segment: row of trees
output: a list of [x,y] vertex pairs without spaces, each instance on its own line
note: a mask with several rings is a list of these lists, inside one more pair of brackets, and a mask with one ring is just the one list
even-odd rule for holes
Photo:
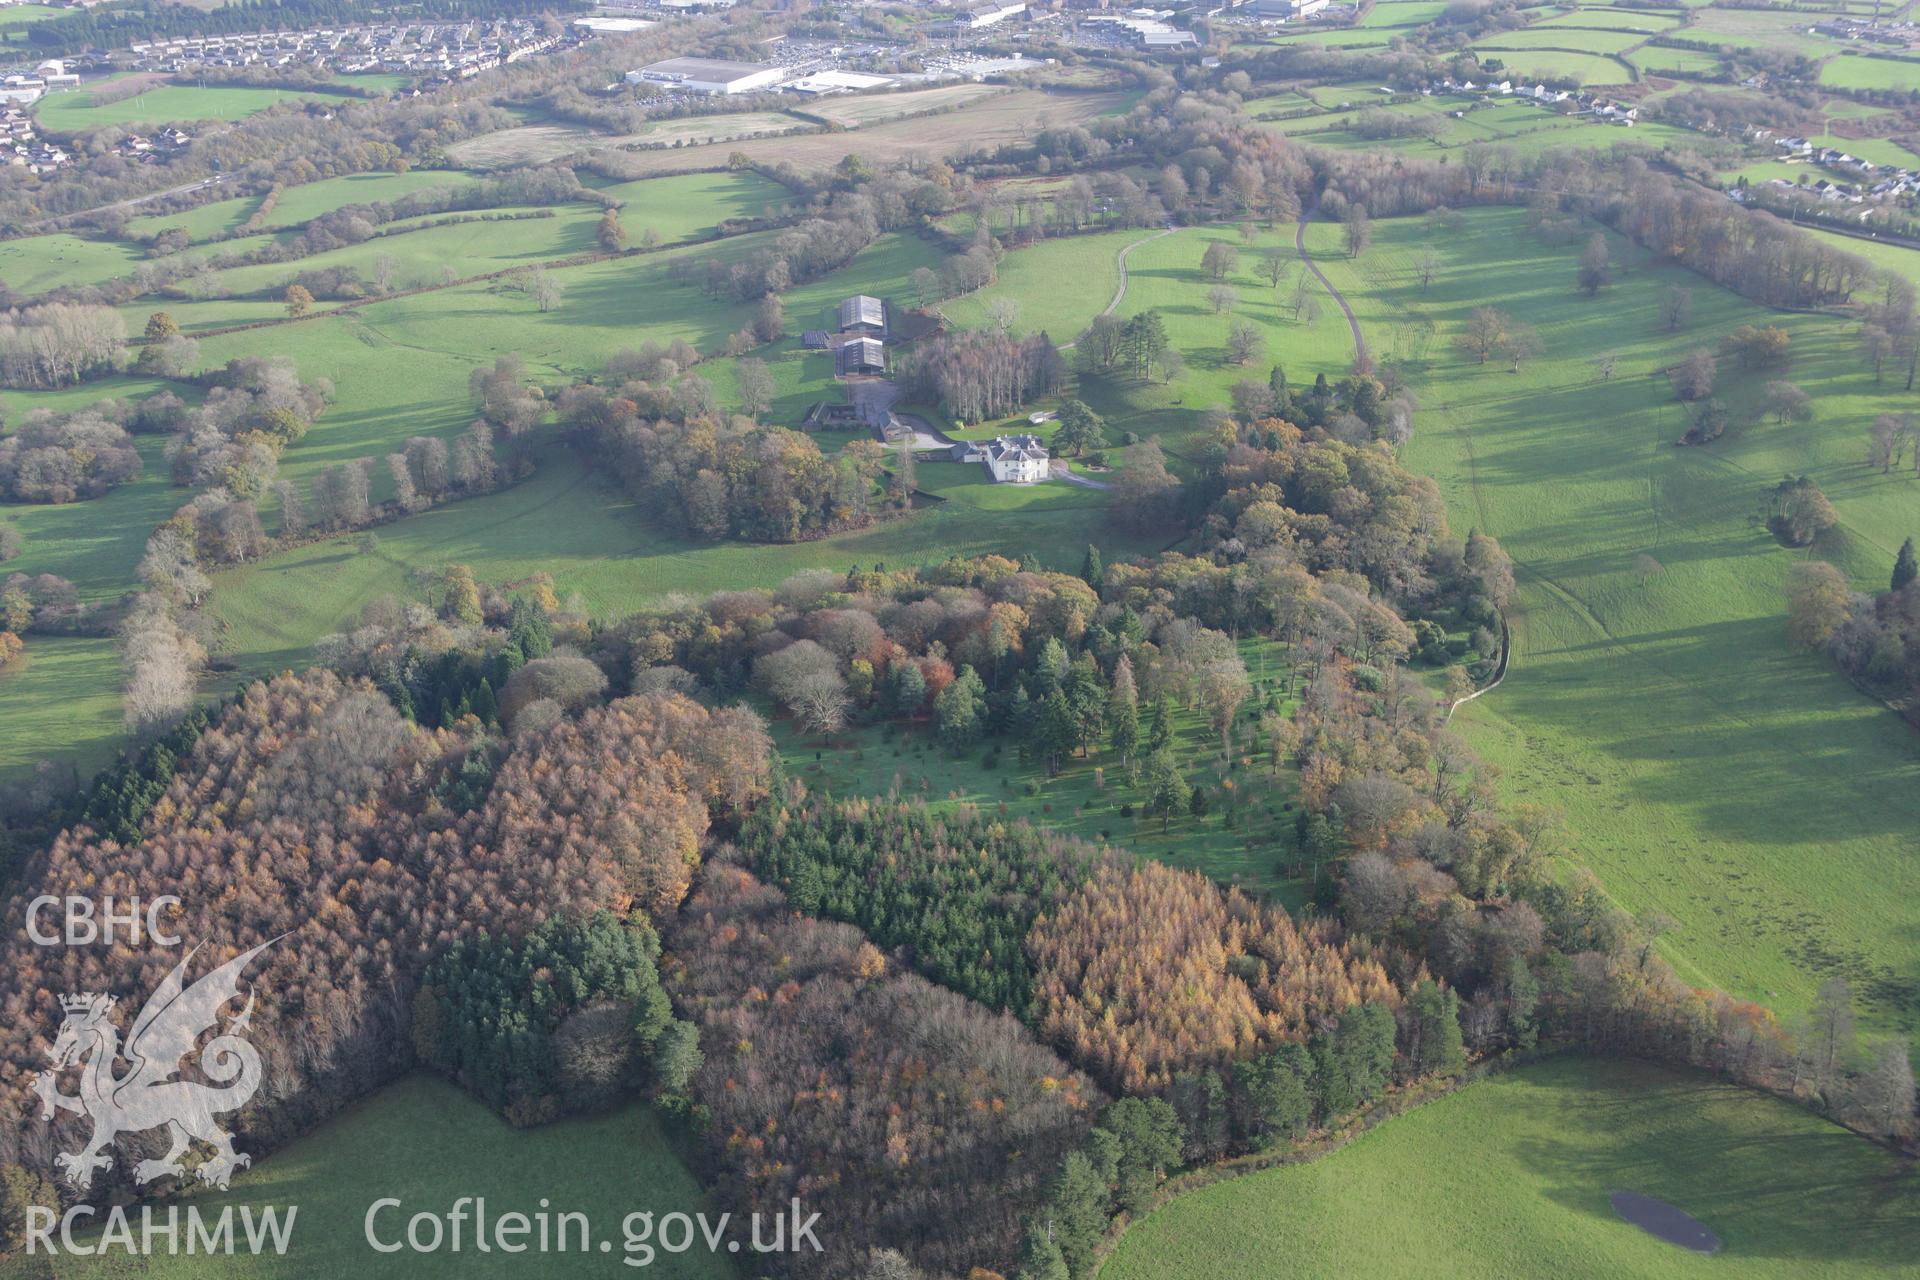
[[1004,417],[1024,409],[1031,400],[1056,394],[1067,376],[1066,362],[1044,332],[1020,338],[984,330],[961,330],[944,333],[915,346],[897,375],[912,396],[934,401],[960,421],[981,421]]

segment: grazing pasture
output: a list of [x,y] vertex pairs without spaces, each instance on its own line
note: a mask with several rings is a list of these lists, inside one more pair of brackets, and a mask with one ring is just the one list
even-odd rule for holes
[[[1920,505],[1920,477],[1879,475],[1862,465],[1865,423],[1900,403],[1897,383],[1876,384],[1855,356],[1851,327],[1830,317],[1772,315],[1613,241],[1623,275],[1594,301],[1572,288],[1579,242],[1551,248],[1526,231],[1520,213],[1476,212],[1439,243],[1416,222],[1378,224],[1375,246],[1357,263],[1339,253],[1337,227],[1313,228],[1324,268],[1355,306],[1375,357],[1405,369],[1423,408],[1407,462],[1439,480],[1457,530],[1475,526],[1498,535],[1519,566],[1514,666],[1498,695],[1471,703],[1454,722],[1504,772],[1503,795],[1565,812],[1573,853],[1628,911],[1660,910],[1676,923],[1661,945],[1684,976],[1790,1012],[1803,1006],[1824,977],[1845,973],[1879,1026],[1920,1027],[1920,942],[1901,920],[1914,877],[1910,833],[1920,827],[1920,745],[1892,714],[1854,692],[1820,655],[1793,652],[1784,635],[1784,580],[1794,560],[1755,519],[1760,492],[1785,472],[1813,475],[1839,509],[1843,522],[1813,549],[1868,586],[1882,583]],[[1791,378],[1815,397],[1813,422],[1783,426],[1757,413],[1760,376],[1723,359],[1720,390],[1738,424],[1712,446],[1675,448],[1686,419],[1658,371],[1747,323],[1782,323],[1793,338]],[[1517,374],[1463,360],[1450,345],[1468,310],[1489,302],[1538,327],[1546,353]],[[1694,290],[1694,320],[1678,334],[1662,328],[1659,300],[1669,284]],[[1413,261],[1431,244],[1444,260],[1430,290],[1419,286]],[[1593,357],[1615,354],[1615,374],[1603,380]]]
[[[1253,1280],[1273,1278],[1540,1275],[1666,1279],[1723,1275],[1836,1279],[1913,1273],[1920,1268],[1920,1243],[1909,1228],[1920,1207],[1913,1179],[1898,1172],[1896,1158],[1791,1105],[1705,1077],[1636,1062],[1560,1058],[1494,1077],[1388,1121],[1346,1148],[1313,1161],[1231,1179],[1179,1197],[1129,1228],[1100,1274],[1101,1280],[1195,1280],[1228,1274]],[[1633,1190],[1675,1205],[1702,1221],[1724,1244],[1709,1257],[1660,1241],[1618,1217],[1609,1201],[1615,1190]]]
[[343,101],[349,96],[321,91],[298,91],[237,86],[164,84],[116,102],[98,103],[93,92],[84,88],[51,91],[33,107],[33,114],[46,131],[60,135],[71,135],[111,125],[155,127],[175,123],[238,120],[284,103]]
[[1907,90],[1920,83],[1920,60],[1870,57],[1843,54],[1827,60],[1820,68],[1820,83],[1840,88]]
[[94,284],[130,273],[143,258],[138,248],[125,242],[90,239],[62,232],[0,241],[0,278],[10,290],[23,294],[35,294],[59,287]]
[[1475,46],[1474,53],[1483,58],[1497,58],[1505,62],[1506,74],[1529,78],[1577,79],[1582,85],[1590,87],[1625,84],[1635,81],[1637,73],[1620,58],[1578,51],[1567,48],[1508,47],[1509,36],[1501,34]]

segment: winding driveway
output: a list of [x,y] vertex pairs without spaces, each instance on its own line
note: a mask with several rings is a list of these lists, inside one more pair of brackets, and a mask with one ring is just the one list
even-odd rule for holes
[[[1112,298],[1095,319],[1111,316],[1122,303],[1126,295],[1129,282],[1127,260],[1133,250],[1145,244],[1174,233],[1180,228],[1169,226],[1161,231],[1126,245],[1119,249],[1116,255],[1116,264],[1118,275],[1118,285]],[[1078,337],[1072,341],[1061,345],[1058,349],[1063,351],[1075,348]]]
[[[1364,364],[1367,358],[1367,350],[1360,326],[1349,303],[1322,271],[1309,254],[1305,244],[1307,227],[1319,209],[1320,199],[1316,196],[1313,204],[1302,212],[1296,231],[1296,249],[1300,259],[1325,288],[1344,314],[1350,329],[1355,349],[1356,363]],[[1122,292],[1125,286],[1123,265]]]

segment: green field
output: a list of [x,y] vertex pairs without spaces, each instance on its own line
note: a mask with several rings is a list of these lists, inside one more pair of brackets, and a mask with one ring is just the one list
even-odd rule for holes
[[1920,84],[1920,60],[1873,58],[1844,54],[1825,61],[1820,70],[1820,83],[1840,88],[1909,90]]
[[1719,70],[1723,61],[1719,55],[1704,51],[1645,45],[1626,54],[1627,60],[1644,73],[1658,74],[1664,71],[1698,74],[1711,74]]
[[[1414,253],[1433,240],[1419,223],[1377,224],[1375,247],[1356,264],[1336,252],[1337,227],[1314,228],[1328,274],[1351,296],[1376,357],[1406,369],[1423,407],[1408,463],[1440,481],[1457,531],[1476,526],[1498,536],[1519,564],[1514,668],[1498,693],[1468,706],[1455,723],[1503,771],[1504,798],[1563,810],[1578,854],[1625,909],[1664,911],[1678,923],[1662,946],[1686,978],[1795,1011],[1828,973],[1847,973],[1877,1023],[1914,1029],[1920,946],[1905,909],[1917,881],[1910,836],[1920,825],[1920,742],[1889,713],[1855,693],[1822,657],[1789,651],[1783,635],[1783,580],[1795,558],[1752,519],[1761,490],[1786,471],[1815,475],[1844,520],[1815,550],[1869,586],[1884,583],[1896,545],[1920,523],[1920,479],[1873,474],[1861,465],[1860,425],[1901,401],[1893,382],[1877,388],[1853,356],[1850,327],[1826,317],[1774,317],[1614,241],[1615,260],[1632,268],[1601,300],[1579,298],[1570,284],[1577,247],[1544,247],[1512,212],[1475,213],[1440,249],[1447,266],[1425,294],[1411,274]],[[1739,324],[1771,320],[1790,329],[1796,355],[1790,375],[1816,398],[1817,419],[1803,428],[1743,421],[1762,378],[1723,368],[1721,392],[1744,423],[1708,449],[1674,448],[1685,424],[1657,369]],[[1541,330],[1547,355],[1518,375],[1465,362],[1448,347],[1456,325],[1498,280],[1497,303]],[[1658,298],[1670,281],[1696,290],[1693,328],[1670,338],[1658,325]],[[1602,383],[1589,358],[1615,351],[1620,371]],[[1643,581],[1633,563],[1644,552],[1664,568]]]
[[1502,34],[1474,47],[1474,53],[1483,59],[1498,58],[1505,64],[1506,74],[1527,77],[1577,78],[1583,86],[1599,86],[1630,83],[1634,78],[1632,71],[1617,58],[1561,49],[1509,48],[1506,44],[1508,37]]
[[[1639,1063],[1563,1058],[1498,1076],[1388,1122],[1343,1150],[1309,1163],[1245,1176],[1182,1196],[1130,1228],[1100,1274],[1101,1280],[1272,1280],[1321,1277],[1554,1276],[1569,1280],[1724,1276],[1838,1278],[1920,1274],[1919,1189],[1897,1160],[1862,1140],[1787,1104],[1703,1077]],[[1614,1190],[1638,1191],[1691,1213],[1721,1238],[1723,1250],[1711,1258],[1665,1243],[1618,1218],[1608,1200]]]
[[25,294],[41,293],[60,286],[95,284],[130,273],[143,258],[139,248],[120,242],[89,239],[65,233],[53,234],[0,241],[0,279],[12,290]]
[[33,107],[37,120],[48,132],[66,136],[111,125],[136,125],[151,126],[200,121],[229,121],[241,119],[282,103],[344,100],[347,95],[315,91],[300,91],[234,86],[196,86],[169,84],[149,89],[132,97],[98,106],[93,93],[85,89],[57,90],[46,95]]
[[1367,27],[1409,27],[1425,25],[1435,20],[1446,8],[1446,0],[1396,0],[1390,3],[1377,3],[1364,15],[1360,25]]
[[1646,35],[1668,31],[1679,25],[1678,15],[1634,9],[1630,10],[1601,7],[1584,7],[1531,23],[1526,30],[1559,29],[1627,31]]
[[[420,1075],[396,1082],[236,1177],[231,1192],[191,1197],[204,1215],[230,1206],[296,1208],[290,1244],[284,1256],[168,1257],[163,1251],[139,1260],[135,1271],[126,1256],[54,1259],[58,1275],[79,1280],[130,1275],[261,1280],[351,1275],[368,1277],[568,1275],[612,1276],[636,1272],[623,1263],[623,1220],[630,1212],[695,1213],[705,1208],[699,1185],[671,1150],[651,1109],[636,1102],[604,1115],[516,1131],[457,1088],[435,1077]],[[490,1220],[510,1212],[581,1212],[592,1224],[595,1246],[588,1254],[482,1252],[475,1249],[470,1216],[461,1251],[381,1253],[366,1243],[365,1218],[376,1200],[391,1198],[403,1203],[376,1218],[377,1237],[385,1244],[403,1237],[409,1216],[425,1211],[444,1217],[461,1197],[484,1197]],[[730,1280],[736,1273],[728,1258],[709,1253],[703,1246],[681,1254],[658,1252],[644,1273],[688,1280]],[[17,1257],[0,1265],[0,1276],[44,1276],[46,1262]],[[610,1252],[598,1251],[599,1239],[611,1241]]]
[[1641,43],[1644,36],[1632,31],[1549,27],[1541,30],[1532,27],[1518,31],[1504,32],[1485,41],[1484,48],[1497,46],[1501,51],[1551,49],[1600,54],[1616,54]]

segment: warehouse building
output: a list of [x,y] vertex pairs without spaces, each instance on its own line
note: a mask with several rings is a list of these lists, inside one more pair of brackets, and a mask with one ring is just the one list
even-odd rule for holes
[[656,84],[689,92],[712,94],[742,94],[771,88],[788,73],[786,69],[775,65],[690,57],[657,62],[627,73],[627,81]]

